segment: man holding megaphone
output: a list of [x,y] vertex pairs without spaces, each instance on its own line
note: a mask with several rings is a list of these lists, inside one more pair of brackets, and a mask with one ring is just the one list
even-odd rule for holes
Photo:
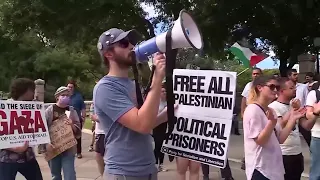
[[153,150],[151,132],[157,125],[167,121],[166,110],[158,115],[158,110],[160,102],[160,96],[162,84],[165,74],[165,56],[160,53],[156,53],[153,59],[155,69],[150,90],[141,108],[137,108],[137,97],[134,82],[128,76],[129,69],[135,63],[132,52],[137,38],[137,33],[133,30],[125,32],[121,29],[113,28],[101,34],[97,47],[104,64],[109,68],[109,73],[100,80],[94,88],[93,97],[95,113],[98,115],[101,125],[105,133],[106,150],[104,160],[106,165],[104,175],[106,179],[131,180],[157,180],[157,171]]

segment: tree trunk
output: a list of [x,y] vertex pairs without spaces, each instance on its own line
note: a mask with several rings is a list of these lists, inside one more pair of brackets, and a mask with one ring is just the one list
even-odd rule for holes
[[287,72],[288,68],[287,65],[288,59],[290,56],[291,55],[287,52],[282,50],[279,50],[279,55],[280,63],[279,68],[280,74],[282,77],[286,77],[287,76]]
[[282,77],[286,77],[287,75],[287,65],[286,61],[281,61],[280,59],[280,63],[279,68],[280,74]]

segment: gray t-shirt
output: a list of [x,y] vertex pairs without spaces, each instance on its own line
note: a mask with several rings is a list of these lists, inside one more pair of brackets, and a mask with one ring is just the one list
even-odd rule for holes
[[105,133],[106,152],[104,157],[105,165],[105,171],[110,174],[133,176],[144,176],[155,173],[157,170],[155,166],[155,160],[153,152],[152,139],[151,135],[141,134],[130,129],[117,122],[120,117],[133,108],[137,106],[135,86],[132,80],[125,78],[105,76],[94,86],[93,97],[95,111],[99,118],[101,126]]

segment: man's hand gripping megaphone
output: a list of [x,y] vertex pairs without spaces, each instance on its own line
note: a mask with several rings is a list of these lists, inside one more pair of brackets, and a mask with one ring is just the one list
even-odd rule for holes
[[161,53],[157,52],[157,54],[156,52],[153,58],[153,65],[151,66],[154,66],[154,73],[152,81],[157,82],[163,83],[162,82],[165,76],[166,60],[165,55]]

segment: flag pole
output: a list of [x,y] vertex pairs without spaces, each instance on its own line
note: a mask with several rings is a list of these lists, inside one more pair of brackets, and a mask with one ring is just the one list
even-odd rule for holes
[[247,68],[245,69],[238,74],[236,75],[238,76],[247,71],[249,68]]

